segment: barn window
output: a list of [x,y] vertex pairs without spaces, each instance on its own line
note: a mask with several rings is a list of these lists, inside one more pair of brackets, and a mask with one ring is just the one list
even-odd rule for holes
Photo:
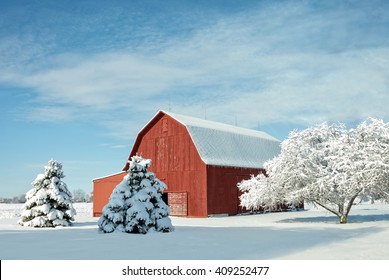
[[164,133],[168,132],[168,121],[167,119],[163,119],[162,122],[162,132]]

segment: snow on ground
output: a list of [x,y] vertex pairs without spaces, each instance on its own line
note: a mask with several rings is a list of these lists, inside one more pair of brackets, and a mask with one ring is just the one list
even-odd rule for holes
[[0,259],[16,260],[21,259],[53,259],[57,260],[68,259],[108,260],[131,259],[164,259],[168,260],[205,259],[256,259],[343,260],[347,259],[356,260],[389,260],[389,204],[363,204],[352,207],[348,225],[339,225],[336,217],[321,209],[309,208],[304,211],[225,217],[203,218],[171,218],[176,231],[169,233],[150,233],[146,235],[140,235],[120,233],[105,234],[98,232],[97,219],[92,217],[92,204],[76,203],[75,207],[77,211],[76,221],[72,227],[36,228],[23,227],[17,224],[22,205],[12,204],[0,204]]

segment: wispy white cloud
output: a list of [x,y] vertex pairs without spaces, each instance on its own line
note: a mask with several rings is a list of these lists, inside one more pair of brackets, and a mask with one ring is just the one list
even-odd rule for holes
[[111,149],[129,149],[132,147],[128,144],[118,144],[108,143],[104,143],[99,145],[101,147],[107,147]]
[[[326,120],[331,121],[350,121],[371,116],[389,117],[385,107],[389,104],[388,83],[389,66],[384,61],[377,63],[389,55],[389,49],[374,49],[372,50],[364,50],[341,54],[307,54],[300,57],[293,63],[288,62],[283,72],[273,71],[268,72],[271,82],[266,85],[264,89],[243,92],[235,98],[222,105],[222,111],[228,108],[235,108],[240,116],[247,120],[246,125],[255,126],[258,119],[264,122],[289,122],[297,124],[309,125]],[[307,70],[300,65],[307,64]],[[372,55],[376,59],[369,59]],[[274,59],[281,60],[280,57]]]
[[[282,10],[270,9],[258,14],[221,21],[218,25],[208,28],[205,33],[201,29],[198,34],[183,44],[173,47],[162,55],[172,62],[178,54],[182,63],[186,63],[197,75],[189,79],[198,86],[199,92],[203,91],[215,98],[208,104],[208,115],[220,120],[232,118],[231,113],[239,115],[240,123],[245,126],[256,127],[258,120],[265,123],[286,122],[305,125],[325,120],[332,121],[350,121],[371,115],[389,117],[385,107],[389,104],[388,83],[389,66],[388,62],[389,44],[381,41],[380,34],[369,34],[367,30],[381,29],[381,26],[364,22],[366,15],[373,11],[382,15],[375,7],[364,10],[342,8],[338,10],[331,10],[316,14],[304,5],[296,5]],[[195,113],[200,111],[204,104],[199,104],[190,110]]]
[[156,61],[152,62],[148,58],[138,57],[132,54],[120,53],[106,53],[85,60],[71,67],[59,68],[26,77],[23,82],[28,86],[36,88],[40,94],[39,98],[43,102],[48,102],[60,104],[72,104],[101,109],[119,108],[132,100],[141,99],[156,95],[168,87],[173,86],[173,81],[178,81],[185,71],[184,69],[179,69],[166,65],[162,65]]
[[74,120],[76,118],[75,117],[72,113],[73,109],[68,107],[52,106],[41,106],[34,108],[35,107],[31,108],[30,109],[27,115],[27,119],[30,121],[50,122],[54,122],[54,123],[58,122]]
[[[111,130],[111,134],[120,137],[132,137],[157,110],[171,104],[172,110],[201,117],[207,109],[208,118],[232,123],[234,119],[230,114],[238,116],[240,126],[256,127],[259,120],[263,123],[280,123],[285,122],[305,125],[324,120],[337,121],[348,121],[363,118],[369,115],[388,117],[389,92],[389,41],[381,38],[388,33],[381,27],[388,22],[381,8],[376,4],[332,4],[320,6],[303,1],[260,4],[257,9],[219,18],[202,26],[184,36],[175,36],[167,39],[159,46],[161,40],[147,41],[147,45],[120,51],[108,49],[97,54],[82,56],[73,53],[57,55],[49,68],[45,67],[33,73],[20,71],[16,74],[9,74],[7,80],[33,89],[37,92],[36,106],[29,114],[29,119],[58,121],[72,120],[80,116],[93,119]],[[130,132],[124,126],[136,128]],[[372,13],[375,17],[369,18]]]

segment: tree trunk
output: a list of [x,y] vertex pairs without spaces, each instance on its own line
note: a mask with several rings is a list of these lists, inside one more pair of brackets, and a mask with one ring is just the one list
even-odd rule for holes
[[340,223],[342,224],[346,224],[347,222],[348,215],[354,202],[356,198],[359,194],[361,191],[360,189],[350,200],[347,206],[346,211],[346,212],[341,214],[340,219]]
[[346,214],[344,214],[339,217],[340,221],[340,224],[346,224],[347,222],[348,215]]

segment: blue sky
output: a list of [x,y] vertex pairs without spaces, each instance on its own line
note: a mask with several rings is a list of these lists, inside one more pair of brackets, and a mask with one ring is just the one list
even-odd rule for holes
[[92,190],[92,179],[120,171],[126,160],[138,131],[161,109],[202,118],[206,115],[208,119],[255,129],[259,128],[282,140],[295,128],[301,129],[320,122],[344,122],[351,126],[370,116],[389,119],[389,1],[201,1],[98,1],[27,1],[0,1],[0,123],[2,144],[0,148],[0,197],[10,197],[24,193],[31,188],[31,182],[51,158],[63,162],[66,182],[70,190],[82,189],[88,192]]

